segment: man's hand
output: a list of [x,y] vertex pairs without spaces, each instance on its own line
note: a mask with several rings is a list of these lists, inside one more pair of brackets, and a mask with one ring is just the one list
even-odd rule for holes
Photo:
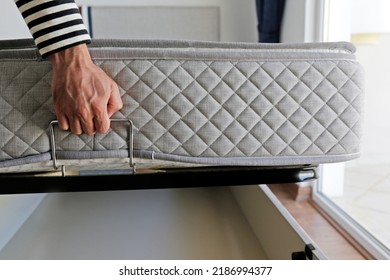
[[85,133],[89,135],[107,132],[110,126],[110,117],[116,112],[121,109],[123,105],[117,84],[99,67],[93,63],[86,45],[82,44],[64,50],[49,56],[51,62],[53,67],[52,93],[54,108],[60,128],[64,130],[71,130],[72,133],[77,134]]

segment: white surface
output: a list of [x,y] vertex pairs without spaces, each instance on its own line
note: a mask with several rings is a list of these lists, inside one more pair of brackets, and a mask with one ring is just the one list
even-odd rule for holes
[[313,259],[326,259],[326,257],[320,249],[307,234],[272,192],[265,184],[258,186],[241,186],[231,187],[233,193],[244,214],[261,244],[268,258],[272,260],[282,260],[291,259],[292,252],[300,252],[305,251],[305,245],[310,244],[315,248],[313,251]]
[[[113,38],[146,39],[167,39],[216,41],[220,41],[220,12],[218,7],[91,7],[89,18],[89,27],[93,38]],[[111,18],[115,18],[114,22]]]
[[0,195],[0,251],[14,235],[39,205],[45,196],[45,194],[26,194],[24,195]]
[[221,41],[232,41],[253,42],[257,42],[258,38],[257,31],[257,20],[254,0],[200,0],[78,0],[77,3],[81,5],[106,6],[141,6],[148,7],[153,6],[168,7],[172,6],[187,7],[220,7],[220,27],[221,25],[220,35]]
[[390,33],[390,1],[386,0],[354,0],[350,2],[352,6],[351,28],[351,32],[356,34],[367,33]]
[[26,25],[13,0],[1,0],[0,19],[0,39],[9,39],[26,38],[26,37],[30,38],[32,37]]
[[188,189],[140,190],[110,192],[48,194],[37,210],[30,217],[14,237],[0,253],[0,259],[264,259],[265,255],[259,242],[251,230],[246,219],[242,214],[228,188],[192,188]]

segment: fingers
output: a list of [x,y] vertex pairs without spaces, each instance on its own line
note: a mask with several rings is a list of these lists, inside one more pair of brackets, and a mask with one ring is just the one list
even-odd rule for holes
[[61,129],[68,130],[70,129],[73,134],[79,135],[83,133],[90,135],[94,135],[95,133],[104,134],[109,130],[110,126],[110,117],[107,112],[108,105],[102,105],[102,107],[96,107],[96,109],[88,114],[83,114],[82,116],[78,114],[70,114],[68,118],[64,117],[62,118],[61,125],[59,125]]
[[107,112],[108,104],[103,112],[97,115],[91,113],[82,117],[76,114],[70,114],[67,116],[63,114],[57,114],[57,117],[59,128],[66,131],[69,130],[74,134],[79,135],[85,133],[88,135],[93,135],[96,133],[104,134],[109,130],[110,126],[110,117]]
[[59,113],[55,114],[57,115],[58,125],[60,129],[65,130],[65,131],[70,129],[70,126],[68,120],[65,116],[65,115]]
[[107,113],[110,118],[115,112],[116,112],[123,108],[123,103],[117,85],[113,85],[113,86],[110,97],[108,101],[107,108]]
[[96,127],[93,120],[89,118],[89,119],[81,121],[75,121],[74,124],[75,125],[74,128],[75,131],[72,130],[72,133],[77,134],[76,132],[79,132],[78,127],[80,127],[80,131],[82,129],[79,134],[81,134],[83,132],[87,134],[88,135],[94,135],[97,131]]
[[67,131],[69,130],[74,134],[78,135],[82,134],[83,130],[86,131],[82,126],[79,120],[78,119],[74,119],[70,121],[69,122],[68,118],[63,115],[59,116],[57,116],[58,124],[58,125],[61,130]]
[[93,121],[93,125],[96,130],[97,133],[99,133],[103,134],[107,132],[109,130],[110,126],[110,120],[107,114],[106,114],[101,118],[94,118]]
[[74,120],[70,122],[70,128],[72,133],[78,135],[82,134],[83,131],[82,126],[79,120],[75,119]]
[[111,93],[109,96],[107,103],[105,103],[101,104],[101,107],[96,109],[96,112],[100,112],[93,119],[95,128],[97,133],[105,133],[109,130],[110,126],[110,118],[113,114],[121,109],[123,105],[121,97],[119,91],[118,86],[114,83],[112,83],[111,89]]
[[[73,134],[79,135],[83,133],[83,132],[89,135],[93,135],[96,133],[97,129],[95,129],[95,127],[99,127],[101,126],[99,122],[95,124],[96,123],[92,120],[94,119],[86,120],[82,120],[78,118],[67,117],[63,114],[61,114],[57,113],[57,115],[58,125],[60,129],[66,131],[70,130]],[[104,131],[108,130],[109,126],[109,124],[108,123],[108,128],[105,129],[107,130],[102,130],[102,129],[97,132],[101,133],[105,133],[99,131]]]

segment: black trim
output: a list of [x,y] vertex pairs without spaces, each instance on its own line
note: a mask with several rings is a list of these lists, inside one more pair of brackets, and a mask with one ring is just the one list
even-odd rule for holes
[[199,187],[214,187],[267,184],[300,182],[317,179],[316,165],[311,167],[272,168],[250,167],[228,167],[173,169],[158,173],[123,174],[123,172],[118,174],[109,174],[105,173],[92,175],[68,176],[63,177],[57,176],[33,176],[30,174],[8,174],[0,175],[0,194],[41,193],[66,192],[112,191],[125,190],[150,189],[186,188]]

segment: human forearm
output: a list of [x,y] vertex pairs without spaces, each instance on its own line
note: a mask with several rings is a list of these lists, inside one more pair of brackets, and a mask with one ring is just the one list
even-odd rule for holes
[[77,6],[73,0],[14,0],[18,7],[29,28],[41,55],[49,58],[52,64],[52,98],[54,108],[60,128],[66,130],[70,129],[74,134],[86,133],[90,135],[96,133],[105,133],[109,128],[110,122],[109,118],[117,111],[122,108],[122,102],[118,86],[102,69],[93,63],[86,44],[90,42],[90,37],[83,23],[82,18]]
[[85,26],[78,8],[74,0],[55,0],[51,1],[45,0],[14,0],[30,31],[34,39],[40,53],[44,57],[48,56],[51,54],[79,44],[89,43],[91,39]]

